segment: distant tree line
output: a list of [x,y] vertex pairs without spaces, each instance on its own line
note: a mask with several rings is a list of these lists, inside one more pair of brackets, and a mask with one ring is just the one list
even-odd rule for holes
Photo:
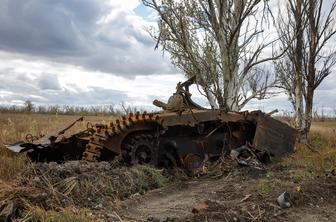
[[0,113],[23,113],[30,114],[28,113],[51,114],[74,115],[89,115],[93,116],[102,115],[106,115],[119,116],[127,113],[139,111],[142,112],[143,110],[139,108],[127,105],[123,102],[118,106],[112,104],[108,105],[101,105],[83,106],[61,105],[63,106],[57,105],[36,105],[31,101],[25,101],[24,106],[14,105],[8,106],[0,105]]

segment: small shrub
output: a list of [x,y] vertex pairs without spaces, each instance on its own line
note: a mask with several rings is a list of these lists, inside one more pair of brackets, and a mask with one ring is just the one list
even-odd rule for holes
[[296,170],[292,176],[293,180],[293,182],[297,183],[301,183],[301,182],[309,179],[313,179],[317,176],[316,175],[314,172],[310,171],[308,171],[300,169],[301,170]]
[[137,178],[137,182],[136,182],[139,187],[139,189],[140,193],[144,193],[146,191],[150,189],[157,188],[164,186],[168,181],[168,178],[163,175],[161,170],[158,169],[148,165],[139,165],[131,168],[131,173],[135,176],[132,178]]
[[263,180],[258,180],[258,185],[257,183],[258,189],[260,194],[265,195],[270,193],[271,191],[271,187],[268,182],[269,181]]

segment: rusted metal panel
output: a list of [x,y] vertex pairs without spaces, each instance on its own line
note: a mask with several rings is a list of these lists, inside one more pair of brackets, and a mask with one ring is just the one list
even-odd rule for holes
[[188,110],[186,111],[180,113],[180,114],[173,112],[159,114],[160,119],[162,126],[166,127],[167,126],[185,125],[194,126],[202,122],[212,121],[229,122],[245,121],[247,116],[241,113],[233,112],[225,112],[222,110]]
[[257,118],[257,123],[255,135],[253,143],[253,146],[258,149],[267,151],[271,154],[275,156],[279,156],[284,154],[288,154],[293,152],[295,142],[296,138],[296,131],[295,129],[280,121],[266,115],[259,115]]

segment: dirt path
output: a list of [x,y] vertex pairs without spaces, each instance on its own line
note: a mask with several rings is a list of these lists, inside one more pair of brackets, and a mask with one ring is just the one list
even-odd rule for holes
[[313,207],[303,207],[292,211],[288,213],[287,218],[290,218],[290,221],[305,222],[335,222],[336,220],[336,206],[332,204],[329,204],[325,206]]
[[[318,182],[303,184],[299,184],[302,188],[301,192],[294,193],[298,185],[292,182],[283,178],[247,178],[234,176],[234,177],[215,179],[194,179],[187,181],[176,183],[163,188],[151,191],[142,196],[135,196],[123,202],[123,207],[127,213],[125,217],[139,221],[146,221],[150,218],[156,218],[157,221],[166,221],[166,218],[174,218],[174,221],[231,221],[235,217],[240,217],[246,219],[245,221],[306,221],[310,222],[317,221],[336,221],[335,188],[332,184],[335,180],[327,185],[323,182]],[[277,206],[275,201],[278,195],[285,191],[289,191],[293,196],[293,206],[288,209],[281,209]],[[195,215],[191,212],[196,204],[205,201],[209,206],[205,211]],[[259,185],[264,183],[268,185]]]
[[192,210],[196,203],[203,200],[214,199],[219,191],[225,188],[225,179],[213,180],[208,179],[204,180],[193,180],[170,185],[166,187],[152,191],[143,196],[131,198],[124,202],[124,205],[127,206],[128,216],[131,218],[135,218],[145,220],[150,217],[165,218],[169,217],[172,218],[182,218],[192,214]]

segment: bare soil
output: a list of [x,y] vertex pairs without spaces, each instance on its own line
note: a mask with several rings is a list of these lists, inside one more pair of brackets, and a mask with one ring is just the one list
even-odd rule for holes
[[[298,182],[294,182],[289,172],[285,169],[272,169],[267,173],[256,175],[251,169],[243,168],[234,170],[229,174],[220,178],[199,178],[175,183],[165,187],[151,191],[142,196],[134,196],[122,202],[123,207],[125,211],[125,218],[141,221],[188,221],[192,222],[201,221],[309,221],[336,221],[336,180],[335,176],[329,175],[317,179]],[[276,201],[277,197],[285,191],[289,192],[291,196],[291,207],[284,209],[280,208]],[[197,204],[203,202],[208,206],[195,214],[191,211]]]

